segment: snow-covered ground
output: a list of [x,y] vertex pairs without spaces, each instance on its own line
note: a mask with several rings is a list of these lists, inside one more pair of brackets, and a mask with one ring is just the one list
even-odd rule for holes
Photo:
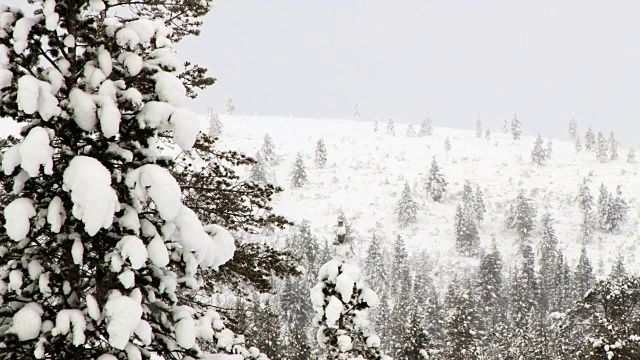
[[[626,163],[627,145],[620,146],[620,159],[604,164],[598,163],[593,152],[576,153],[573,142],[553,139],[553,157],[542,167],[530,161],[535,137],[525,135],[518,142],[494,129],[490,140],[476,138],[475,131],[436,127],[432,137],[406,137],[406,124],[395,124],[396,136],[386,135],[386,122],[380,122],[378,132],[373,131],[373,123],[340,119],[303,119],[276,117],[236,116],[220,116],[224,126],[219,145],[220,149],[236,149],[253,157],[261,146],[266,133],[270,134],[283,161],[272,169],[275,182],[286,189],[275,198],[274,210],[296,221],[309,220],[316,233],[327,238],[332,236],[338,211],[342,208],[364,240],[355,250],[362,256],[366,253],[371,229],[381,223],[388,248],[397,233],[406,239],[408,248],[429,256],[435,264],[435,278],[450,278],[453,269],[473,271],[478,260],[458,256],[454,247],[453,221],[456,206],[461,203],[461,192],[465,179],[478,184],[484,193],[487,213],[480,228],[481,246],[486,249],[494,236],[504,258],[507,271],[519,260],[514,231],[505,229],[505,212],[521,187],[531,194],[537,207],[538,220],[546,208],[554,218],[560,247],[573,269],[579,256],[581,245],[578,240],[581,216],[574,199],[583,177],[590,177],[592,194],[597,201],[598,188],[603,182],[612,193],[619,184],[630,206],[629,220],[619,234],[611,235],[597,231],[587,250],[598,276],[607,276],[614,259],[623,253],[629,273],[638,274],[638,260],[635,255],[638,237],[638,197],[640,190],[638,179],[638,165]],[[405,229],[399,229],[394,211],[405,180],[411,184],[420,207],[417,222]],[[426,200],[423,180],[429,169],[434,155],[449,183],[447,195],[441,204]],[[289,185],[289,174],[298,151],[303,151],[309,183],[297,190]],[[313,160],[316,141],[324,138],[329,158],[325,169],[317,169]],[[453,149],[447,155],[443,144],[448,136]],[[534,250],[539,239],[534,235]]]

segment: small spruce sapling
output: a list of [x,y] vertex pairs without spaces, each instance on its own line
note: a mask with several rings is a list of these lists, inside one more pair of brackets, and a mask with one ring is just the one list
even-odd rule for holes
[[304,163],[303,156],[302,152],[298,152],[295,160],[291,174],[291,186],[295,188],[299,188],[305,185],[308,181],[306,170]]
[[517,114],[514,113],[514,115],[511,124],[511,133],[514,140],[519,140],[521,136],[522,132],[522,124],[520,120],[518,119]]
[[327,152],[323,139],[319,139],[316,145],[315,152],[315,158],[314,156],[315,163],[318,168],[324,168],[327,162]]
[[395,127],[394,122],[392,118],[389,118],[388,122],[387,123],[387,135],[395,136]]
[[235,104],[234,103],[233,98],[229,97],[229,98],[227,101],[225,108],[225,114],[230,115],[234,115],[236,110]]
[[476,137],[478,138],[482,138],[483,133],[482,128],[482,124],[481,119],[479,114],[477,114],[476,123],[475,122],[476,128]]

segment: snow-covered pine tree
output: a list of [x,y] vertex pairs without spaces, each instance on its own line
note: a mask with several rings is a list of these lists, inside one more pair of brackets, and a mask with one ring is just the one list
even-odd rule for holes
[[372,237],[365,260],[365,270],[367,281],[376,292],[380,294],[384,293],[384,288],[387,282],[388,278],[387,270],[385,264],[385,258],[382,247],[381,240],[374,234]]
[[552,138],[548,138],[547,141],[547,145],[545,153],[546,157],[547,160],[551,158],[553,155],[553,143]]
[[424,121],[425,127],[425,134],[428,136],[432,136],[434,131],[434,128],[433,123],[430,117],[426,116]]
[[412,124],[408,124],[406,134],[407,137],[412,137],[416,135],[415,131]]
[[397,235],[393,245],[393,254],[391,268],[390,281],[388,285],[392,294],[396,294],[400,292],[403,287],[408,288],[411,280],[408,258],[408,254],[406,250],[404,239],[399,235]]
[[293,166],[291,173],[291,186],[295,188],[299,188],[305,185],[308,181],[306,172],[306,168],[304,164],[303,156],[302,152],[298,152],[295,160]]
[[251,168],[249,176],[250,180],[255,183],[266,184],[269,182],[267,172],[266,165],[259,152],[256,155],[255,162]]
[[444,359],[457,360],[479,359],[480,347],[474,327],[477,319],[476,308],[473,302],[473,294],[466,288],[464,288],[455,281],[451,283],[447,296],[450,310],[446,322],[446,332],[447,336],[446,345],[444,349]]
[[444,176],[441,171],[439,167],[435,156],[433,156],[432,161],[427,180],[426,185],[426,192],[433,200],[437,202],[441,202],[444,195],[446,191],[447,183]]
[[546,156],[546,152],[543,146],[543,142],[542,138],[540,134],[538,134],[532,150],[531,157],[532,161],[536,164],[541,165],[545,162],[547,158]]
[[626,277],[598,281],[589,292],[584,295],[568,313],[568,317],[564,324],[565,330],[574,335],[571,339],[575,342],[568,345],[564,353],[564,358],[594,359],[635,359],[640,357],[640,346],[637,335],[640,324],[640,313],[636,307],[640,299],[640,278]]
[[611,131],[610,134],[608,142],[609,156],[609,160],[614,161],[612,160],[617,160],[619,157],[619,144],[613,131]]
[[597,213],[598,225],[601,230],[609,231],[609,222],[610,216],[609,212],[611,211],[613,201],[611,200],[612,196],[611,194],[602,182],[599,189],[599,193],[597,203]]
[[631,164],[635,164],[636,162],[636,158],[635,151],[633,147],[634,146],[629,146],[627,154],[627,163]]
[[354,106],[353,111],[353,120],[358,121],[360,118],[359,104],[357,102]]
[[525,191],[521,188],[515,201],[515,205],[512,205],[508,214],[506,222],[507,228],[515,229],[518,235],[518,241],[522,243],[529,239],[532,234],[534,224],[534,220],[536,215],[536,211],[531,199],[526,196]]
[[581,141],[579,136],[576,136],[574,142],[574,147],[576,151],[576,153],[580,153],[582,150],[583,149]]
[[314,156],[315,163],[318,168],[324,168],[326,164],[327,160],[327,151],[325,146],[324,141],[321,137],[317,142],[315,150],[315,158]]
[[261,299],[260,297],[256,296],[253,304],[250,321],[251,325],[247,334],[250,338],[249,345],[262,349],[267,356],[272,359],[282,359],[286,350],[284,345],[285,341],[285,335],[290,338],[289,334],[284,333],[284,325],[282,320],[279,315],[272,296],[265,300]]
[[476,123],[475,121],[476,131],[476,137],[478,138],[482,138],[483,133],[482,128],[482,124],[481,119],[479,114],[477,114]]
[[580,185],[575,199],[578,204],[578,206],[583,213],[588,213],[592,211],[594,203],[594,199],[591,193],[589,186],[589,178],[585,177]]
[[595,150],[596,140],[595,135],[591,126],[590,126],[585,134],[585,149],[588,151],[593,151]]
[[606,139],[601,131],[599,131],[597,136],[596,153],[596,158],[602,163],[606,163],[609,159],[609,154],[608,156],[609,149],[609,145]]
[[199,269],[218,268],[234,256],[234,238],[220,225],[203,226],[196,213],[184,205],[181,189],[171,172],[176,162],[161,155],[157,144],[158,136],[184,150],[192,150],[198,134],[198,118],[183,106],[186,97],[212,82],[198,66],[184,66],[175,57],[171,41],[198,32],[199,18],[211,9],[208,1],[163,7],[155,3],[142,3],[133,8],[129,2],[75,1],[59,0],[33,3],[36,15],[31,17],[18,8],[1,6],[0,66],[3,77],[0,115],[23,123],[22,139],[3,153],[1,181],[12,189],[15,199],[2,205],[4,222],[0,234],[5,263],[0,277],[4,283],[0,359],[149,359],[153,354],[167,359],[212,358],[199,347],[205,341],[214,352],[235,352],[242,358],[259,357],[259,351],[249,352],[223,323],[216,309],[199,306],[194,297]]
[[514,140],[519,140],[521,136],[522,132],[522,124],[520,120],[518,118],[516,113],[515,112],[511,123],[511,133]]
[[485,138],[486,140],[490,140],[491,138],[491,132],[490,128],[487,128],[485,132]]
[[504,134],[507,134],[509,131],[509,125],[507,117],[506,116],[503,120],[503,127],[502,129]]
[[445,140],[444,145],[445,152],[447,157],[448,157],[448,155],[451,150],[451,142],[448,136]]
[[229,97],[226,103],[225,108],[225,114],[230,115],[234,115],[236,110],[235,104],[233,98],[231,97]]
[[377,132],[379,128],[379,116],[376,116],[374,119],[374,132]]
[[466,256],[471,256],[477,253],[479,242],[479,235],[474,214],[470,207],[465,207],[458,205],[455,216],[455,233],[456,249],[462,254]]
[[428,117],[425,117],[422,121],[419,128],[418,135],[419,137],[423,137],[429,135]]
[[506,301],[503,287],[502,266],[502,260],[496,244],[495,238],[493,238],[490,250],[481,257],[478,273],[476,289],[478,299],[479,331],[479,335],[485,348],[489,348],[498,341],[497,336],[506,326]]
[[618,255],[614,263],[611,268],[611,270],[609,274],[609,278],[611,279],[615,279],[627,276],[627,272],[625,266],[624,256],[622,253],[618,253]]
[[484,203],[483,193],[479,186],[480,185],[476,185],[475,193],[474,194],[473,206],[475,217],[475,219],[479,225],[484,219],[484,215],[486,212],[486,207]]
[[554,295],[557,289],[557,269],[558,259],[561,255],[558,249],[558,242],[553,225],[553,219],[548,212],[542,216],[541,237],[539,248],[540,259],[539,264],[541,297],[540,298],[540,313],[545,316],[551,308],[553,301]]
[[317,335],[318,342],[328,360],[344,360],[356,358],[374,360],[391,360],[380,349],[381,342],[379,337],[370,331],[367,318],[369,309],[378,305],[379,301],[377,295],[361,282],[361,272],[357,265],[350,259],[350,244],[346,243],[345,238],[346,231],[343,224],[339,221],[335,247],[336,252],[334,258],[321,267],[318,277],[318,284],[311,289],[311,301],[316,313],[313,323],[318,328]]
[[628,205],[622,194],[621,187],[619,184],[616,188],[616,194],[614,198],[611,194],[608,216],[605,227],[609,232],[614,233],[618,233],[626,222],[628,217],[629,206]]
[[388,122],[387,123],[387,135],[395,136],[395,127],[394,122],[392,118],[389,118]]
[[209,127],[208,132],[209,136],[214,137],[219,137],[222,132],[223,125],[219,118],[218,114],[216,114],[212,105],[207,108],[207,114]]
[[275,145],[270,135],[266,133],[263,139],[263,143],[260,150],[263,160],[272,165],[277,165],[279,161],[278,160],[278,156],[275,150]]
[[535,271],[535,263],[533,251],[529,244],[526,244],[521,247],[522,253],[522,262],[518,270],[511,286],[511,314],[512,324],[516,332],[520,332],[526,329],[528,325],[530,316],[538,310],[540,295],[540,287],[539,280]]
[[575,118],[572,117],[569,123],[569,130],[568,130],[570,138],[575,141],[576,138],[578,138],[578,131],[577,124]]
[[411,193],[411,189],[407,180],[404,185],[403,190],[396,206],[395,210],[400,228],[405,228],[416,221],[417,211],[418,211],[417,204],[413,198]]
[[580,257],[579,257],[574,276],[574,293],[577,299],[581,299],[588,291],[593,285],[595,281],[595,277],[591,263],[587,254],[586,247],[584,244],[582,248]]

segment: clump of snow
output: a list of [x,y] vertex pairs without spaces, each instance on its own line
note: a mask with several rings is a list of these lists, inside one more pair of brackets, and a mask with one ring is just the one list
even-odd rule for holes
[[142,309],[141,304],[129,297],[121,295],[118,291],[114,291],[105,305],[104,309],[107,322],[107,331],[109,335],[109,342],[112,347],[120,350],[124,350],[130,338],[134,333],[140,323],[142,314]]
[[177,107],[182,105],[186,97],[186,89],[182,81],[173,74],[163,71],[159,71],[152,77],[155,81],[155,90],[160,100],[168,103]]
[[34,114],[38,109],[38,104],[37,100],[39,95],[40,86],[39,85],[39,80],[31,75],[23,75],[18,81],[18,92],[17,97],[18,109],[21,110],[27,114]]
[[87,312],[90,318],[97,321],[100,317],[100,310],[97,301],[93,295],[89,294],[86,295],[86,300]]
[[114,136],[118,134],[121,120],[121,114],[115,102],[111,97],[102,95],[97,98],[97,104],[99,105],[97,114],[100,121],[100,126],[103,133],[105,137],[109,138]]
[[148,257],[147,249],[141,239],[135,236],[126,235],[116,244],[116,248],[120,250],[121,258],[129,260],[133,269],[138,269],[142,268],[145,264]]
[[71,193],[71,199],[74,205],[72,212],[73,216],[78,219],[83,221],[85,225],[85,231],[91,236],[95,235],[101,228],[107,228],[111,226],[115,212],[119,211],[120,207],[116,193],[111,186],[111,174],[99,161],[94,158],[83,156],[77,156],[72,159],[63,175],[63,190],[67,191]]
[[350,301],[351,297],[353,294],[353,290],[355,282],[348,274],[343,272],[337,278],[335,287],[337,291],[340,295],[342,299],[342,301],[346,303],[346,302]]
[[368,347],[375,348],[379,348],[381,344],[381,342],[379,336],[375,335],[369,335],[366,339],[366,346]]
[[63,222],[65,217],[65,213],[62,201],[60,197],[56,196],[50,201],[47,211],[47,222],[51,227],[52,232],[59,233]]
[[86,323],[84,315],[80,310],[74,309],[65,309],[57,313],[56,320],[56,326],[51,331],[52,336],[63,335],[67,335],[73,327],[72,338],[73,338],[72,342],[75,347],[84,344],[86,338],[84,332],[86,329]]
[[213,263],[211,266],[215,269],[232,259],[236,250],[235,241],[232,235],[224,228],[218,225],[212,224],[204,227],[205,232],[209,235],[215,249],[215,258]]
[[196,114],[192,111],[186,108],[176,108],[173,112],[169,120],[169,124],[173,132],[173,141],[183,150],[190,150],[193,146],[199,132],[199,121]]
[[39,335],[42,322],[41,317],[43,310],[39,304],[32,302],[27,304],[21,309],[15,313],[11,321],[11,326],[6,331],[7,334],[15,334],[18,338],[19,341],[26,341],[36,339]]
[[34,207],[32,199],[23,198],[19,198],[14,200],[4,208],[5,228],[7,234],[9,238],[15,241],[21,241],[28,235],[30,228],[30,219],[36,215],[36,211]]
[[195,322],[190,313],[186,307],[180,307],[174,311],[173,320],[177,322],[175,327],[176,339],[177,344],[181,347],[185,349],[190,349],[194,347],[196,343],[196,326]]
[[343,334],[338,336],[337,340],[340,351],[344,353],[350,351],[352,348],[352,340],[350,336],[345,334]]
[[125,271],[121,273],[118,277],[119,280],[124,287],[125,289],[129,289],[133,287],[135,284],[135,274],[130,270],[125,270]]
[[335,296],[331,296],[325,310],[326,322],[327,327],[337,327],[336,323],[339,319],[344,307],[342,302]]
[[69,105],[73,111],[73,117],[79,127],[85,131],[93,131],[95,128],[97,123],[96,110],[96,105],[92,97],[79,88],[74,88],[70,91],[69,98]]
[[50,140],[48,131],[41,127],[34,127],[29,132],[22,142],[19,145],[18,151],[20,155],[21,167],[32,177],[38,176],[40,172],[40,167],[44,165],[44,170],[45,174],[50,175],[53,173],[53,149],[50,145]]
[[57,28],[59,19],[59,15],[55,11],[55,7],[56,3],[55,0],[46,0],[43,5],[43,14],[45,17],[45,25],[47,30],[52,31]]
[[196,214],[192,210],[185,206],[181,206],[180,211],[174,221],[176,228],[173,236],[186,251],[195,252],[199,264],[204,267],[211,267],[215,263],[217,251],[209,236],[204,230],[202,225]]
[[[169,221],[174,220],[182,206],[180,188],[177,182],[167,169],[154,164],[147,164],[129,172],[126,176],[125,183],[129,188],[133,197],[136,201],[138,207],[147,202],[149,198],[152,200],[162,219]],[[135,210],[141,211],[141,208]]]
[[73,262],[78,265],[82,264],[83,259],[84,247],[81,240],[80,240],[79,236],[76,236],[71,250]]
[[28,46],[28,38],[32,28],[37,22],[36,18],[27,17],[23,17],[16,22],[14,26],[13,33],[13,37],[14,43],[13,47],[15,52],[19,54],[23,52]]
[[155,235],[153,239],[149,243],[147,246],[147,251],[150,261],[155,265],[159,267],[165,267],[170,262],[169,253],[165,244],[161,236]]

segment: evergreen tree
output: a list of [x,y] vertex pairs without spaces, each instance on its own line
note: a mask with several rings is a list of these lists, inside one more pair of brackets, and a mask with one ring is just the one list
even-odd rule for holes
[[377,306],[379,302],[375,292],[363,285],[359,278],[360,270],[349,258],[349,245],[345,243],[346,228],[339,221],[336,242],[336,256],[321,268],[318,278],[318,284],[311,289],[311,300],[316,313],[313,323],[318,329],[317,339],[320,346],[328,359],[336,360],[351,359],[359,356],[363,359],[388,359],[380,349],[380,338],[367,329],[367,315],[369,308]]
[[619,144],[613,132],[611,130],[609,139],[608,148],[610,152],[609,157],[610,160],[617,160],[619,157],[618,151],[619,149]]
[[569,123],[569,135],[571,139],[575,141],[578,137],[578,133],[577,124],[574,117],[573,119],[573,116]]
[[352,223],[348,218],[342,208],[340,208],[338,212],[338,221],[342,223],[344,228],[346,232],[345,234],[345,238],[347,243],[352,244],[356,243],[356,240],[357,236],[355,230],[352,225]]
[[549,213],[545,213],[542,218],[541,239],[539,246],[540,262],[540,288],[541,292],[540,305],[540,311],[543,315],[548,313],[552,306],[555,297],[555,293],[558,288],[557,280],[559,275],[557,265],[561,256],[557,248],[558,242],[553,225],[553,219]]
[[581,141],[579,136],[576,136],[574,141],[574,145],[576,152],[576,153],[580,153],[582,150],[583,149]]
[[578,206],[583,213],[583,214],[591,212],[594,204],[594,200],[589,187],[588,182],[589,184],[589,179],[584,177],[582,183],[579,187],[578,192],[576,196],[576,201],[578,204]]
[[609,159],[608,153],[609,149],[609,145],[602,132],[598,132],[596,150],[596,156],[598,160],[602,163],[606,163]]
[[616,189],[616,197],[611,196],[608,214],[609,217],[606,221],[605,227],[609,232],[614,233],[618,233],[627,220],[629,207],[626,201],[622,195],[621,187],[619,184]]
[[385,258],[380,239],[374,234],[371,240],[365,260],[365,272],[367,275],[368,282],[375,291],[380,294],[384,293],[384,287],[388,279],[387,270],[385,264]]
[[488,140],[492,139],[491,138],[491,132],[490,128],[487,128],[485,132],[485,138]]
[[275,146],[268,132],[264,137],[262,146],[260,150],[263,160],[271,165],[277,165],[279,161],[278,160],[278,156],[275,150]]
[[486,207],[484,203],[483,194],[479,186],[477,184],[474,196],[473,206],[476,222],[481,223],[484,219],[484,215],[486,212]]
[[[188,34],[198,34],[199,18],[209,12],[210,1],[165,6],[147,1],[131,7],[129,2],[92,2],[59,0],[55,2],[34,2],[36,16],[28,16],[18,8],[1,7],[3,92],[0,102],[0,115],[24,124],[21,140],[4,152],[0,180],[5,188],[12,186],[16,198],[2,204],[4,219],[0,235],[5,262],[0,278],[3,284],[2,338],[0,342],[0,359],[149,359],[152,353],[165,359],[206,358],[211,355],[202,351],[248,353],[241,340],[226,328],[218,311],[196,300],[199,278],[206,269],[219,269],[234,256],[234,238],[220,225],[203,225],[196,212],[185,205],[189,200],[178,184],[186,173],[174,160],[161,155],[157,140],[161,136],[166,146],[185,151],[193,150],[209,137],[197,134],[197,116],[181,105],[196,90],[212,83],[205,70],[191,64],[182,70],[170,45]],[[218,349],[213,340],[222,335],[230,341],[228,349]],[[249,161],[230,151],[227,158],[245,164]],[[27,153],[40,154],[36,157],[20,156]]]
[[545,156],[547,160],[551,158],[553,155],[553,147],[552,138],[549,138],[547,141],[547,145],[545,153]]
[[318,168],[324,168],[326,164],[327,160],[327,152],[323,139],[321,139],[323,138],[319,139],[316,145],[315,152],[315,163]]
[[482,124],[481,119],[479,113],[477,116],[475,126],[476,124],[476,137],[478,138],[482,138],[483,133],[482,128]]
[[543,142],[542,138],[540,134],[538,134],[532,151],[531,156],[533,162],[539,165],[541,165],[546,161],[547,157],[546,152],[543,146]]
[[247,344],[261,349],[269,358],[283,358],[285,352],[283,334],[284,325],[271,301],[262,302],[258,297],[254,301],[251,321],[252,325],[248,333],[250,340]]
[[592,265],[587,255],[586,246],[583,245],[581,252],[575,272],[574,279],[574,290],[575,296],[579,299],[581,299],[593,285],[595,281],[595,277],[593,271]]
[[293,165],[293,168],[291,172],[291,187],[298,188],[304,186],[308,181],[302,153],[298,152],[296,159]]
[[485,254],[481,257],[476,288],[478,299],[478,313],[480,321],[479,332],[483,345],[487,347],[497,342],[497,336],[501,329],[505,326],[506,318],[506,300],[504,294],[502,272],[502,260],[494,238],[492,244],[490,251]]
[[459,252],[467,256],[471,256],[476,253],[479,245],[479,236],[475,219],[474,220],[474,215],[469,208],[464,208],[458,204],[456,211],[455,219],[456,247]]
[[252,182],[257,183],[266,184],[268,183],[268,179],[266,165],[261,156],[259,152],[256,155],[255,162],[251,168],[249,178]]
[[390,135],[395,136],[395,127],[394,122],[392,118],[389,118],[388,122],[387,123],[387,135]]
[[379,128],[379,118],[377,115],[374,120],[374,132],[377,132]]
[[416,135],[415,131],[412,124],[408,124],[406,134],[407,137],[412,137]]
[[[456,299],[451,301],[449,314],[446,326],[447,339],[444,351],[445,359],[460,360],[478,359],[480,350],[479,349],[480,345],[474,331],[474,324],[476,321],[475,307],[473,305],[470,292],[466,289],[450,289],[450,293],[454,293],[452,297]],[[456,283],[452,283],[449,287],[456,287]]]
[[522,132],[522,125],[515,112],[511,123],[511,133],[514,140],[519,140],[521,136]]
[[236,110],[234,102],[232,98],[230,97],[229,97],[226,104],[225,109],[225,114],[230,115],[234,115]]
[[433,200],[437,202],[441,202],[444,195],[446,191],[447,183],[440,169],[436,160],[435,156],[433,156],[431,166],[430,168],[426,186],[426,192]]
[[503,121],[503,127],[502,129],[504,134],[507,134],[509,131],[509,124],[507,118],[505,117]]
[[631,146],[629,146],[627,156],[627,161],[629,164],[633,164],[636,163],[636,157],[634,148]]
[[593,151],[595,150],[596,140],[595,135],[591,127],[590,125],[585,135],[585,149],[588,151]]
[[611,217],[610,212],[612,210],[612,206],[611,206],[613,202],[611,198],[612,196],[603,183],[602,182],[599,190],[599,194],[597,202],[597,209],[598,223],[600,228],[606,231],[609,231],[611,225],[610,220]]
[[520,331],[526,329],[529,323],[530,318],[538,309],[540,293],[540,289],[539,280],[536,275],[535,268],[534,255],[530,245],[526,244],[522,246],[522,262],[520,267],[517,271],[513,281],[511,292],[511,312],[512,324],[514,328]]
[[432,135],[433,131],[433,127],[431,123],[431,120],[427,117],[426,117],[422,120],[418,134],[418,136],[423,137],[428,135]]
[[627,272],[625,268],[624,261],[624,257],[622,253],[619,253],[617,258],[611,269],[609,276],[609,278],[613,279],[617,279],[622,277],[627,276]]
[[411,192],[411,189],[408,182],[405,182],[403,190],[399,200],[396,206],[396,213],[398,218],[398,222],[401,228],[407,227],[410,223],[414,223],[416,221],[417,211],[417,203],[413,199]]
[[516,230],[520,242],[523,242],[529,238],[532,234],[536,212],[531,199],[527,197],[523,189],[521,189],[516,199],[515,204],[511,206],[506,223],[508,228]]
[[222,122],[219,120],[219,116],[214,111],[213,106],[209,106],[207,110],[207,114],[208,118],[209,128],[208,132],[209,136],[214,137],[219,137],[222,132],[223,126]]
[[358,121],[360,118],[359,104],[357,102],[354,106],[353,113],[353,120]]
[[447,155],[447,156],[451,149],[451,143],[449,138],[448,136],[445,140],[444,147],[445,151]]
[[582,244],[586,244],[590,243],[593,238],[593,234],[595,230],[596,226],[596,220],[593,211],[583,212],[583,216],[580,229],[580,239]]
[[416,303],[412,289],[410,279],[399,288],[399,293],[397,293],[397,300],[392,310],[389,325],[390,334],[388,341],[391,350],[390,354],[396,358],[408,359],[409,358],[415,358],[418,354],[419,348],[413,348],[409,346],[413,339],[411,339],[411,332],[409,320],[412,312],[416,310]]
[[640,358],[640,345],[637,340],[637,334],[640,329],[640,314],[637,305],[640,300],[640,280],[635,277],[622,277],[614,279],[598,281],[588,293],[578,301],[569,313],[564,325],[565,330],[570,334],[569,338],[571,342],[565,349],[564,358],[594,359],[635,359]]
[[411,279],[410,278],[410,271],[408,261],[408,255],[403,238],[398,234],[393,245],[393,252],[389,288],[391,289],[391,293],[397,294],[404,288],[409,288]]

